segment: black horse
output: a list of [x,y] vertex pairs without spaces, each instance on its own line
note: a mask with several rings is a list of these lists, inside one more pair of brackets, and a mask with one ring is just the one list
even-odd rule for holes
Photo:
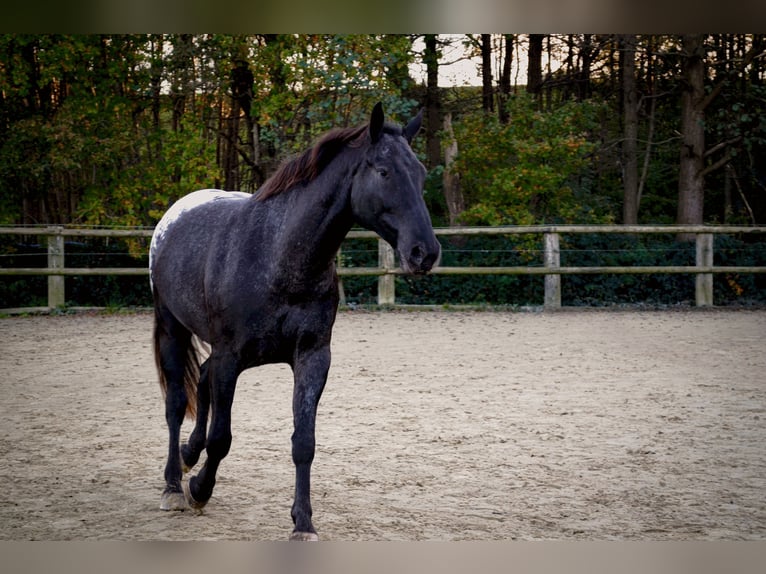
[[[434,234],[422,194],[425,170],[409,146],[421,123],[420,113],[404,128],[385,122],[381,104],[374,106],[368,126],[328,131],[314,146],[282,166],[255,194],[201,189],[175,202],[157,225],[150,246],[150,276],[155,308],[154,347],[160,382],[165,398],[169,445],[161,510],[179,510],[203,507],[212,495],[218,467],[231,445],[231,408],[238,377],[243,370],[266,363],[288,363],[294,373],[292,456],[296,468],[295,493],[291,514],[295,525],[291,540],[316,540],[310,500],[310,469],[315,453],[315,415],[329,369],[331,334],[340,297],[334,259],[343,239],[354,223],[375,231],[398,252],[404,272],[426,274],[439,259],[440,246]],[[179,447],[181,423],[187,414],[197,418],[187,444]],[[193,468],[205,448],[208,458],[197,475],[182,483],[182,472]],[[193,336],[211,346],[209,356],[201,365]]]

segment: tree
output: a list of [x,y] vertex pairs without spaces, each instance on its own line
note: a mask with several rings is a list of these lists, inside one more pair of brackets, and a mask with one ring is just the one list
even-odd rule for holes
[[[414,145],[428,167],[427,191],[432,207],[454,223],[461,209],[456,193],[462,192],[468,221],[592,220],[609,214],[626,222],[762,221],[766,214],[763,167],[766,162],[766,127],[759,112],[766,97],[766,40],[759,34],[661,35],[464,35],[467,52],[482,62],[483,86],[446,89],[438,84],[439,68],[445,64],[444,36],[426,35],[421,56],[428,72],[425,85],[416,85],[408,70],[415,56],[412,35],[262,34],[258,35],[194,34],[78,35],[0,35],[0,221],[7,223],[62,223],[152,225],[175,199],[194,188],[212,186],[255,191],[284,158],[307,147],[323,130],[364,122],[372,105],[381,99],[393,120],[403,121],[425,106],[425,136]],[[527,89],[515,94],[513,58],[528,48]],[[452,165],[443,150],[455,151],[460,150]],[[453,143],[445,120],[449,113],[455,136]],[[453,175],[460,175],[460,187],[447,185]],[[484,107],[488,121],[478,121]]]
[[528,57],[527,80],[526,89],[528,93],[538,95],[540,94],[543,80],[542,75],[542,66],[543,44],[545,35],[539,34],[530,34],[528,38]]
[[593,61],[599,49],[598,46],[593,46],[593,34],[584,34],[583,36],[580,54],[581,64],[577,78],[577,96],[578,100],[582,101],[590,97],[591,93],[591,69]]
[[[222,155],[223,189],[254,191],[262,181],[256,169],[256,160],[255,123],[251,112],[254,93],[254,76],[247,60],[248,45],[244,38],[238,38],[232,46],[230,58],[232,62],[229,80],[230,84],[230,103],[225,121],[224,137],[225,151]],[[250,171],[251,177],[242,178],[245,170]],[[244,120],[244,131],[240,124]]]
[[498,108],[499,118],[502,123],[508,123],[510,116],[507,107],[507,103],[511,95],[511,66],[515,39],[513,34],[503,34],[503,51],[502,70],[499,83],[498,102]]
[[[732,61],[725,60],[722,67],[717,70],[715,81],[710,87],[706,86],[706,57],[707,53],[706,34],[689,34],[681,37],[682,79],[681,92],[681,143],[678,185],[678,224],[701,224],[704,220],[705,177],[729,164],[733,156],[733,145],[741,143],[744,138],[743,133],[736,133],[743,122],[749,120],[748,114],[743,114],[735,125],[728,128],[729,134],[722,134],[723,139],[710,147],[706,147],[706,111],[723,90],[738,78],[744,78],[747,69],[766,49],[761,41],[753,41],[748,50],[743,47],[739,56]],[[722,157],[713,161],[713,155],[721,151],[725,152]],[[682,239],[692,239],[686,234]]]
[[461,219],[463,223],[486,225],[523,225],[545,223],[603,220],[604,215],[589,203],[587,182],[588,157],[595,148],[583,135],[593,129],[599,105],[568,102],[549,111],[539,111],[532,96],[524,94],[512,98],[509,103],[510,123],[502,124],[496,116],[483,113],[464,117],[459,125],[455,123],[455,133],[460,152],[454,163],[454,171],[458,173],[467,208]]
[[455,226],[460,224],[460,218],[465,210],[465,200],[461,189],[460,180],[460,176],[455,166],[455,162],[458,156],[458,144],[453,131],[451,114],[446,114],[444,122],[444,129],[445,139],[443,185],[450,226]]
[[494,109],[494,94],[492,70],[492,41],[491,34],[481,34],[479,42],[480,51],[482,64],[481,63],[482,85],[482,108],[485,113],[491,113]]
[[423,60],[426,66],[426,71],[425,118],[426,165],[430,170],[441,163],[441,146],[438,134],[441,126],[441,101],[438,81],[439,61],[438,38],[436,34],[426,34],[424,39],[425,47],[423,54]]
[[705,108],[707,104],[705,90],[705,34],[687,34],[682,37],[681,55],[682,59],[681,110],[681,132],[682,140],[680,150],[678,189],[678,207],[677,224],[703,224],[704,189],[705,119]]
[[622,147],[622,166],[624,193],[623,206],[623,223],[627,225],[638,223],[639,195],[637,143],[638,135],[638,101],[635,66],[636,40],[636,35],[620,35],[620,55],[622,79],[624,125],[624,139]]

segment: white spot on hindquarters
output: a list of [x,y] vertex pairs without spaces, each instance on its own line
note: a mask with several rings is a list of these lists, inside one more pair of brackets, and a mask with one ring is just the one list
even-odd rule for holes
[[214,189],[203,189],[191,193],[177,200],[166,212],[155,227],[150,244],[149,254],[150,286],[153,282],[152,277],[154,256],[157,248],[162,241],[169,227],[179,219],[183,213],[213,201],[226,200],[240,200],[252,197],[251,194],[243,192],[231,192]]

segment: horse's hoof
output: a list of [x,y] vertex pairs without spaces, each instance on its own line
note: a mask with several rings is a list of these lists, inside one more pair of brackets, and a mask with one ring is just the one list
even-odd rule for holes
[[160,509],[164,511],[185,511],[188,507],[186,497],[183,492],[167,492],[167,491],[162,494]]
[[205,505],[206,505],[207,501],[202,502],[195,500],[190,491],[190,487],[188,481],[182,483],[183,495],[184,493],[186,503],[188,504],[188,507],[199,512],[201,512]]
[[294,531],[290,536],[290,541],[314,542],[318,542],[319,538],[317,534],[312,532],[302,532]]

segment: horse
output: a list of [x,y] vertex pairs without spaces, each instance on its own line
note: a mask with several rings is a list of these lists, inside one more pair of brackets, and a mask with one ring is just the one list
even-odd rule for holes
[[[426,274],[438,263],[441,252],[423,196],[426,171],[410,146],[422,123],[422,110],[403,127],[385,120],[380,102],[371,111],[369,122],[357,127],[332,129],[319,138],[313,146],[283,164],[254,194],[208,189],[195,191],[174,202],[154,229],[150,245],[149,266],[154,312],[153,347],[165,408],[169,445],[160,509],[168,510],[202,509],[212,496],[217,469],[231,447],[231,410],[237,379],[244,370],[269,363],[287,363],[293,372],[293,432],[291,440],[295,477],[291,540],[319,540],[311,518],[310,477],[315,451],[315,419],[331,362],[331,334],[340,300],[335,261],[341,242],[355,224],[374,231],[395,249],[405,274]],[[186,416],[196,420],[187,442],[180,446],[181,425]],[[204,449],[207,457],[199,472],[187,481],[182,477],[196,465]],[[209,355],[201,363],[200,342],[209,348]]]

